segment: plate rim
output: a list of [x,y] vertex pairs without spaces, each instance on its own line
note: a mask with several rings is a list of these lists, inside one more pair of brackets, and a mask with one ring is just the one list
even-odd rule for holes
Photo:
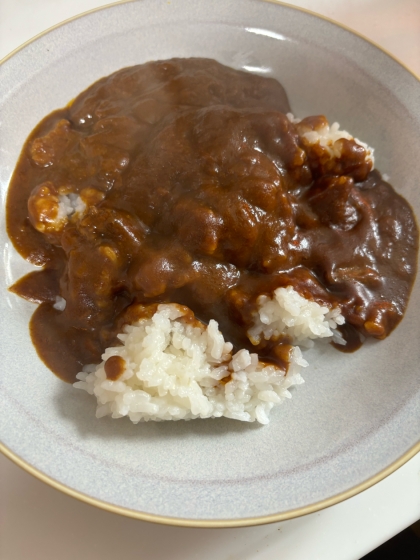
[[[327,16],[302,7],[290,4],[281,0],[253,0],[256,2],[263,2],[281,6],[308,14],[317,18],[328,22],[347,31],[368,43],[384,53],[402,67],[420,82],[420,74],[418,74],[397,57],[385,48],[363,34]],[[120,5],[138,2],[140,0],[117,0],[117,1],[82,12],[74,16],[67,18],[35,35],[11,51],[0,60],[0,66],[20,51],[33,42],[52,31],[73,21],[93,13]]]
[[[127,517],[165,525],[184,527],[209,528],[234,528],[260,525],[283,521],[307,515],[335,505],[352,497],[373,486],[397,470],[420,452],[420,440],[401,456],[379,472],[353,487],[328,498],[318,501],[306,506],[271,515],[233,519],[195,519],[167,516],[147,513],[120,506],[95,498],[62,483],[38,469],[23,459],[0,441],[0,452],[18,466],[39,480],[73,498],[106,511]],[[386,49],[364,35],[333,19],[305,8],[292,5],[281,0],[253,0],[257,2],[263,2],[285,7],[292,10],[298,11],[328,22],[358,37],[382,52],[390,58],[420,82],[420,76]],[[139,0],[118,0],[114,2],[88,10],[66,19],[37,34],[14,49],[0,60],[0,67],[20,51],[43,36],[60,27],[82,17],[120,5],[137,2]]]
[[235,528],[275,523],[311,514],[344,501],[368,489],[384,479],[406,463],[418,453],[420,453],[420,441],[390,465],[378,473],[352,488],[328,498],[303,507],[290,510],[281,513],[264,516],[234,519],[222,519],[218,520],[208,519],[197,520],[188,518],[174,517],[145,513],[97,499],[70,487],[58,481],[29,464],[23,459],[0,442],[0,452],[17,465],[39,480],[73,498],[106,511],[132,518],[164,525],[183,527],[206,528]]

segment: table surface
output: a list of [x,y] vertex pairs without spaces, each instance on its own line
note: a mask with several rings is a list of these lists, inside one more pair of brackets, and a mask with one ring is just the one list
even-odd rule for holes
[[[389,477],[362,493],[342,503],[307,516],[280,523],[256,527],[233,529],[195,529],[161,526],[123,517],[97,509],[67,496],[37,480],[0,455],[0,560],[68,560],[76,558],[110,560],[118,556],[126,559],[221,560],[357,560],[420,518],[420,453]],[[420,76],[420,0],[307,0],[288,3],[314,11],[342,23],[367,37],[389,52]],[[53,25],[87,10],[112,3],[96,0],[0,0],[0,59],[24,42]]]

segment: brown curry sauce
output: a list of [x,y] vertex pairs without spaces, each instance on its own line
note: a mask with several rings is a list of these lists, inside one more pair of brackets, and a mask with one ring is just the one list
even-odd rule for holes
[[[383,339],[394,329],[404,314],[416,272],[418,233],[411,206],[365,162],[365,151],[354,142],[343,140],[341,156],[332,166],[313,150],[305,150],[296,128],[285,115],[290,109],[283,87],[274,80],[236,71],[206,59],[173,59],[124,69],[98,81],[75,99],[67,108],[51,113],[37,126],[26,142],[10,184],[7,203],[7,227],[10,238],[22,257],[43,268],[26,276],[10,288],[14,293],[40,304],[33,315],[30,328],[33,342],[45,364],[64,380],[72,382],[85,363],[98,363],[103,350],[112,343],[124,324],[136,319],[144,305],[159,302],[176,302],[190,307],[201,321],[217,320],[225,338],[236,346],[257,350],[261,358],[285,366],[284,356],[290,341],[264,342],[253,348],[246,335],[260,294],[270,295],[277,287],[292,285],[301,295],[331,307],[339,305],[347,322],[342,330],[347,343],[344,351],[352,351],[362,344],[360,335]],[[57,226],[57,202],[59,194],[81,195],[87,211]],[[67,300],[64,312],[53,308],[57,295]],[[305,126],[312,127],[323,117],[305,118]],[[111,378],[122,364],[109,364]]]

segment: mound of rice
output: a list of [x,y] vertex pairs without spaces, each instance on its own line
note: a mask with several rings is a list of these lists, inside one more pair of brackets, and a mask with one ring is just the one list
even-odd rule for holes
[[[299,346],[292,347],[289,356],[289,365],[287,373],[273,365],[268,365],[258,360],[258,355],[243,349],[232,355],[232,344],[225,341],[216,321],[211,320],[207,327],[197,321],[192,323],[185,320],[187,309],[176,304],[161,304],[151,318],[144,318],[131,325],[126,325],[123,333],[118,336],[123,345],[106,348],[101,364],[88,366],[76,376],[80,380],[73,385],[96,396],[98,404],[96,414],[98,418],[108,415],[117,418],[128,416],[132,422],[172,420],[218,417],[222,416],[243,421],[268,423],[270,410],[291,396],[289,388],[304,382],[299,372],[309,364],[303,359]],[[331,336],[335,325],[340,324],[339,314],[302,298],[291,288],[287,288],[279,299],[276,292],[276,308],[267,310],[272,302],[262,299],[259,320],[265,327],[259,332],[268,337],[267,326],[271,320],[273,337],[279,330],[279,321],[289,329],[294,329],[296,339],[300,344],[307,338]],[[119,356],[123,361],[124,367],[121,375],[114,381],[106,378],[106,361],[113,356]],[[300,302],[301,318],[292,326],[289,319],[296,307],[296,294],[304,303]],[[282,316],[278,317],[278,305]]]
[[57,216],[57,221],[65,221],[74,214],[83,214],[86,208],[86,204],[78,194],[72,193],[67,194],[60,194],[58,198],[59,200]]
[[336,329],[338,325],[344,324],[344,318],[341,314],[339,308],[329,309],[303,297],[290,286],[283,288],[279,288],[274,291],[272,299],[262,294],[257,301],[259,308],[254,318],[254,325],[248,332],[248,337],[254,345],[260,344],[262,337],[267,340],[278,339],[282,334],[291,337],[293,344],[308,348],[313,346],[314,339],[332,337],[334,341],[343,344],[345,344],[340,334]]
[[[341,155],[341,145],[337,141],[341,139],[353,140],[366,150],[366,161],[372,163],[372,170],[374,167],[374,149],[364,142],[352,136],[348,131],[340,129],[340,126],[338,122],[334,122],[331,126],[328,123],[316,130],[312,130],[301,133],[301,138],[306,141],[307,144],[311,145],[318,144],[327,150],[328,153],[331,158],[339,158]],[[287,117],[290,122],[296,125],[300,123],[301,119],[297,118],[296,119],[292,113],[287,113]]]

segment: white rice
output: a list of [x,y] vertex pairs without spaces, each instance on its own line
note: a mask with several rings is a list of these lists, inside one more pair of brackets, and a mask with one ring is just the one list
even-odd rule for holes
[[[207,327],[198,323],[193,325],[182,320],[186,309],[174,304],[161,304],[151,319],[143,319],[132,325],[126,325],[123,334],[118,335],[123,345],[107,348],[103,355],[101,364],[88,366],[76,376],[80,380],[73,385],[86,391],[97,398],[96,416],[129,417],[132,422],[219,417],[223,416],[241,421],[268,423],[270,410],[292,396],[289,387],[304,383],[299,370],[309,364],[303,359],[299,346],[292,347],[289,357],[290,362],[287,373],[273,365],[268,365],[258,360],[258,355],[243,349],[232,355],[232,345],[225,341],[216,321],[212,320]],[[314,338],[332,336],[332,330],[343,321],[338,310],[330,310],[304,299],[290,287],[275,295],[276,307],[271,309],[272,300],[262,298],[259,319],[263,327],[259,334],[276,336],[281,321],[300,344]],[[106,378],[105,363],[111,356],[120,356],[124,361],[124,370],[116,382]],[[302,316],[297,320],[295,310]],[[291,324],[290,317],[294,317],[295,324]]]
[[[306,348],[314,346],[313,339],[333,337],[335,329],[345,321],[338,307],[331,309],[304,298],[290,286],[283,288],[279,288],[274,291],[273,298],[263,295],[259,297],[257,301],[259,308],[254,318],[254,325],[248,332],[248,337],[254,345],[259,344],[262,338],[267,340],[278,339],[282,334],[291,337],[292,343]],[[336,336],[337,342],[342,341],[342,337]]]
[[[326,125],[315,130],[311,130],[301,133],[301,137],[307,144],[311,145],[318,144],[327,150],[328,153],[331,158],[340,158],[341,154],[341,144],[337,141],[341,139],[353,140],[365,149],[366,153],[366,161],[372,163],[372,170],[374,167],[374,149],[355,137],[345,130],[341,130],[338,122],[334,122],[331,126],[327,123]],[[290,122],[297,125],[301,122],[301,119],[295,118],[292,113],[287,113],[287,117]]]
[[66,307],[66,300],[63,298],[59,296],[56,296],[55,301],[54,305],[53,303],[53,308],[59,311],[64,311],[64,310]]
[[57,191],[50,182],[46,182],[35,188],[30,197],[28,202],[31,220],[35,228],[42,233],[53,234],[60,233],[71,218],[75,217],[79,219],[86,209],[86,204],[78,194],[72,193],[63,194]]
[[79,195],[74,193],[67,194],[60,194],[59,199],[58,210],[56,220],[61,223],[61,222],[65,221],[74,214],[80,213],[81,214],[85,211],[86,207],[85,203]]

